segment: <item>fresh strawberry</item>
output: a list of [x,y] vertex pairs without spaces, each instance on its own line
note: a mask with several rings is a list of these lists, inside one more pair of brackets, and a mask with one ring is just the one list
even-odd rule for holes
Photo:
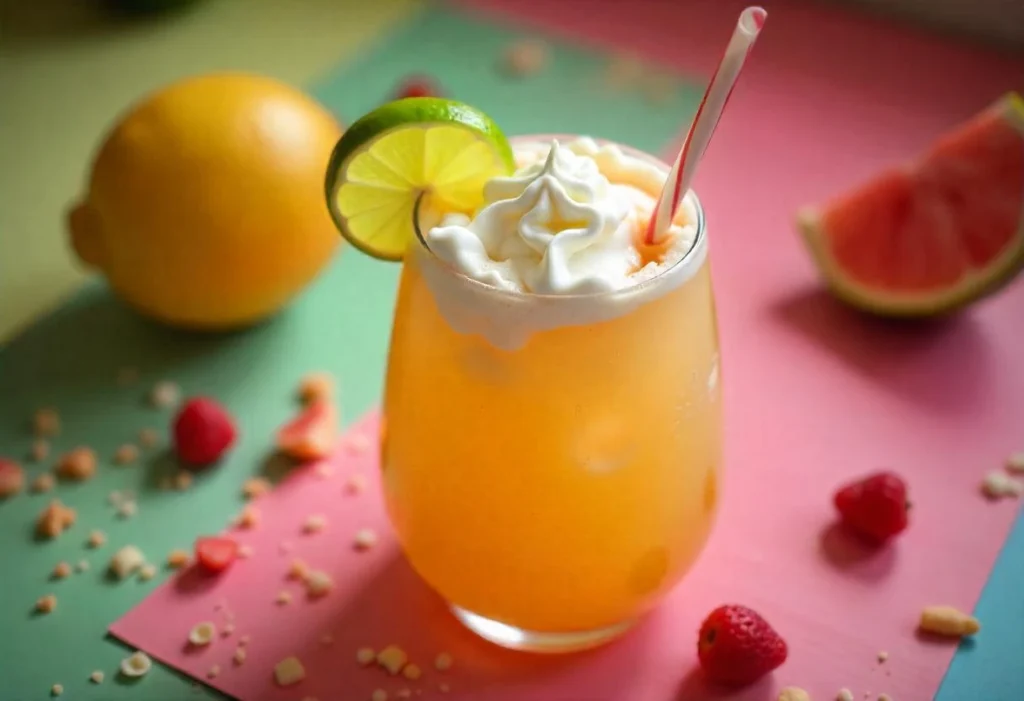
[[741,605],[725,605],[716,609],[709,614],[701,626],[698,644],[698,654],[701,666],[712,681],[731,686],[740,686],[750,684],[764,676],[784,663],[788,654],[787,644],[770,625],[755,611]]
[[903,531],[908,526],[908,512],[910,505],[908,501],[906,484],[899,476],[891,472],[884,471],[870,475],[841,487],[834,495],[833,500],[844,524],[855,532],[875,542],[881,543]]
[[199,397],[191,399],[182,407],[174,421],[173,428],[174,443],[178,456],[185,462],[195,466],[205,466],[217,461],[234,443],[237,433],[233,418],[220,404],[209,398]]
[[302,410],[300,414],[278,430],[277,437],[277,446],[281,452],[297,460],[311,460],[324,458],[331,454],[337,443],[338,425],[337,411],[332,402],[325,400],[316,400]]
[[395,99],[417,97],[436,97],[440,96],[441,92],[431,80],[424,76],[414,76],[405,80],[400,86]]
[[201,567],[208,572],[216,574],[225,571],[237,558],[239,548],[237,543],[232,539],[224,537],[201,537],[195,543],[195,550],[196,560]]

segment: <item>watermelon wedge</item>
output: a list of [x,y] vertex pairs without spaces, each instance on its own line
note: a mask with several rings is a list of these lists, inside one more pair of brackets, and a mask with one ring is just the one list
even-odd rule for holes
[[337,443],[338,435],[338,413],[332,402],[325,400],[317,400],[305,407],[300,414],[279,429],[277,433],[277,446],[279,451],[296,460],[312,460],[328,457],[333,451]]
[[888,170],[871,180],[819,207],[808,207],[798,213],[797,222],[817,266],[833,293],[845,302],[865,310],[888,316],[929,316],[957,310],[1000,289],[1024,269],[1024,99],[1012,93],[941,138],[916,160]]

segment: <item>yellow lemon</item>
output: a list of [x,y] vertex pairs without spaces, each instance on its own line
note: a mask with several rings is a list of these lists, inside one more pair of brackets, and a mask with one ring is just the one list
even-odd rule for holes
[[267,77],[223,72],[189,78],[163,88],[132,107],[106,138],[93,163],[87,196],[68,213],[71,243],[82,262],[103,272],[118,295],[143,314],[175,326],[204,329],[224,329],[251,324],[279,310],[324,268],[340,240],[322,199],[323,173],[342,128],[329,111],[300,91]]

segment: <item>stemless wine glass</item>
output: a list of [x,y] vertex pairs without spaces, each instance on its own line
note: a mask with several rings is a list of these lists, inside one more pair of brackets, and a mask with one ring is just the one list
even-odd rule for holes
[[[539,295],[502,291],[461,275],[432,254],[422,240],[414,244],[404,264],[392,335],[385,394],[382,439],[382,477],[390,518],[411,565],[450,605],[457,617],[477,634],[505,647],[548,652],[578,650],[616,637],[663,598],[693,564],[707,539],[716,509],[721,462],[721,413],[718,342],[703,212],[695,199],[697,236],[692,247],[680,261],[657,276],[624,290],[586,295]],[[550,143],[550,136],[515,139],[516,153]],[[620,145],[624,152],[668,172],[668,166],[654,157]]]

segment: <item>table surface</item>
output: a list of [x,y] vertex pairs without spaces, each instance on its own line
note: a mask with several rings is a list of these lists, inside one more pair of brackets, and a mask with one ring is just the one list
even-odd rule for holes
[[[152,87],[187,73],[225,67],[255,70],[293,82],[308,83],[326,75],[329,68],[357,54],[383,32],[401,22],[420,4],[411,0],[306,0],[284,3],[273,0],[210,0],[209,5],[162,23],[110,27],[100,23],[83,3],[21,3],[17,11],[4,7],[4,40],[0,45],[0,113],[0,154],[20,167],[0,171],[0,343],[72,294],[84,280],[65,249],[61,212],[82,186],[89,154],[114,113]],[[167,367],[188,367],[216,345],[231,345],[232,339],[169,341],[169,337],[135,321],[99,288],[91,288],[29,333],[16,356],[0,356],[33,370],[28,355],[73,330],[129,329],[141,357],[100,358],[108,350],[101,344],[86,344],[79,365],[104,366],[112,377],[120,362],[139,365],[155,379]],[[1010,537],[977,610],[982,619],[995,621],[1005,645],[986,649],[984,658],[967,648],[959,651],[939,699],[968,699],[981,680],[1013,668],[1024,643],[1020,626],[999,625],[999,620],[1024,617],[1024,598],[1013,595],[1024,578],[1024,527],[1020,523]],[[113,688],[117,698],[182,698],[185,687],[174,675],[160,671],[139,688]],[[354,256],[347,256],[322,284],[349,285],[372,276],[385,287],[394,281]],[[69,646],[86,649],[97,638],[92,616],[71,613]],[[383,320],[373,343],[346,352],[346,366],[378,363],[387,329]],[[352,409],[372,405],[379,393],[376,379],[352,378]],[[268,376],[266,390],[284,398],[295,373],[282,371]],[[70,660],[24,660],[38,674],[72,668]],[[315,329],[319,321],[300,310],[275,323]],[[90,408],[87,385],[61,389],[79,409]],[[111,617],[124,610],[124,602],[108,595],[100,605]],[[107,645],[97,659],[109,668],[122,653]],[[128,418],[133,395],[125,392],[113,413]],[[153,507],[156,517],[173,524],[176,512],[166,505]],[[300,360],[308,367],[331,364],[328,356],[312,355]],[[196,510],[214,506],[216,488],[211,484],[206,500],[192,504]],[[999,689],[1024,694],[1022,679],[1010,679]],[[74,698],[107,698],[106,693],[84,687]],[[266,429],[273,425],[269,414],[285,411],[285,400],[268,408]],[[240,379],[223,366],[222,388]],[[993,81],[980,79],[975,97],[990,91]],[[43,8],[61,7],[61,14],[48,19],[39,14]],[[620,28],[639,44],[639,26]],[[385,320],[389,296],[375,300]],[[984,55],[969,67],[998,65]],[[203,361],[208,373],[217,362],[215,351]],[[177,545],[169,538],[154,540],[154,548]],[[34,557],[34,567],[43,567],[51,553]],[[16,656],[11,639],[0,646],[7,655]],[[986,696],[986,701],[1011,701],[1019,696]],[[938,121],[923,124],[923,133],[938,130]],[[665,127],[656,127],[649,138],[660,139]],[[221,493],[234,485],[221,483]],[[194,686],[191,693],[207,693]]]

